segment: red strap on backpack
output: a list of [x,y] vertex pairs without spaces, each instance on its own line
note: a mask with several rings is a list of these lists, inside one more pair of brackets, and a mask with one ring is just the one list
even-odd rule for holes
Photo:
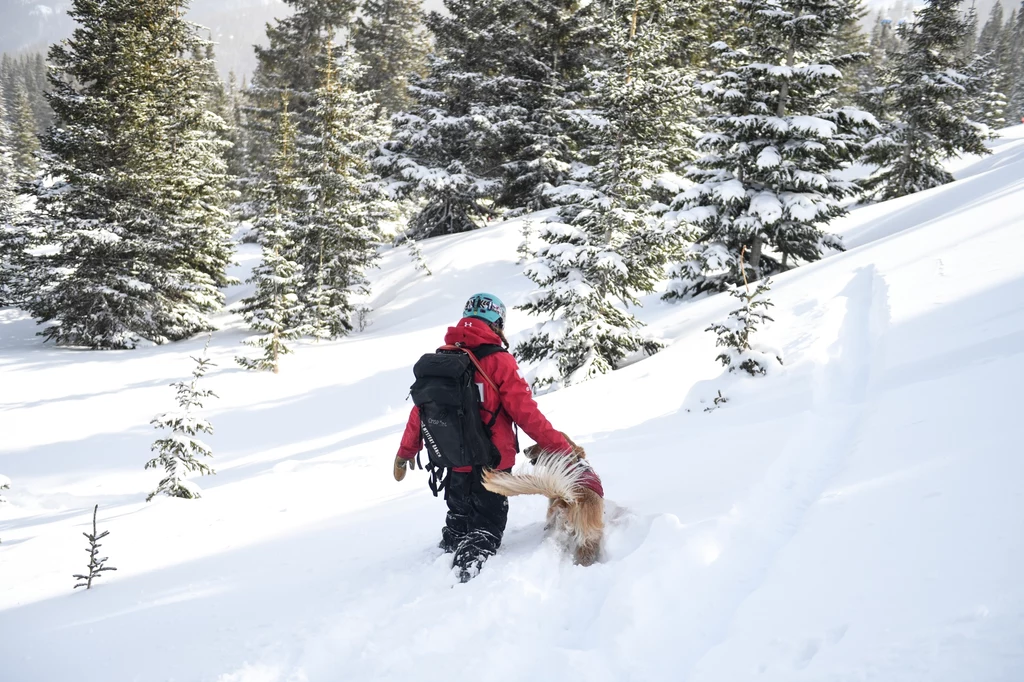
[[440,351],[460,351],[465,353],[470,357],[471,361],[475,366],[477,370],[481,375],[494,390],[496,393],[500,392],[498,388],[485,371],[475,354],[467,348],[459,345],[445,345],[438,349]]

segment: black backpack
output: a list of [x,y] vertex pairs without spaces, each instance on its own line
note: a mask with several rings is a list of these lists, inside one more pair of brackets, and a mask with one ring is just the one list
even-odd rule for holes
[[491,431],[501,410],[496,410],[486,424],[481,417],[482,403],[482,388],[475,382],[475,375],[478,370],[486,382],[495,386],[479,366],[478,360],[499,352],[507,352],[500,345],[482,345],[471,349],[460,346],[444,346],[436,352],[423,355],[413,368],[416,379],[409,392],[419,411],[421,432],[428,454],[429,461],[426,468],[431,472],[430,486],[435,496],[447,483],[449,470],[455,467],[496,467],[500,461],[500,453],[491,440]]

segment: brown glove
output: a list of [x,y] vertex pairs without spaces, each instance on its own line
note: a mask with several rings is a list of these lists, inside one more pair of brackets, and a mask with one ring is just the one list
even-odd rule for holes
[[401,481],[405,478],[407,471],[408,460],[396,455],[394,462],[393,471],[394,477],[396,481]]
[[[586,455],[585,450],[574,442],[566,433],[560,432],[570,445],[571,449],[567,454],[577,457],[579,459],[585,459]],[[525,449],[522,453],[534,464],[538,457],[544,452],[539,445],[534,444]]]

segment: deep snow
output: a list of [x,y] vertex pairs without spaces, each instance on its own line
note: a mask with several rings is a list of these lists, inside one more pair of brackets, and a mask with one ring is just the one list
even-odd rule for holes
[[[322,680],[568,680],[1018,682],[1024,678],[1024,470],[1017,431],[1024,351],[1024,126],[1005,131],[992,156],[958,163],[955,184],[856,211],[836,225],[852,249],[776,279],[771,323],[758,340],[782,350],[786,365],[757,381],[723,375],[707,326],[731,309],[729,296],[671,305],[649,296],[638,315],[670,346],[660,354],[590,383],[540,397],[551,420],[585,446],[607,489],[609,526],[603,563],[577,568],[543,532],[543,500],[516,498],[503,549],[474,581],[459,586],[436,546],[444,509],[417,472],[398,485],[389,472],[407,410],[412,361],[436,345],[473,290],[494,291],[511,305],[524,301],[531,285],[514,261],[522,224],[513,222],[423,244],[433,278],[417,271],[403,248],[388,253],[374,279],[374,312],[367,330],[339,342],[301,345],[277,375],[246,373],[231,362],[245,333],[236,315],[226,314],[209,350],[217,366],[203,381],[221,397],[207,403],[217,475],[199,479],[203,499],[143,501],[161,473],[142,469],[156,434],[148,420],[173,406],[171,382],[186,378],[206,339],[124,353],[58,350],[37,341],[33,322],[14,310],[0,311],[0,473],[12,479],[0,515],[0,678],[6,682],[103,681],[318,682]],[[84,537],[95,502],[112,567],[89,593],[71,588],[87,561]],[[512,312],[510,331],[524,330],[536,321]],[[238,273],[250,267],[257,253],[242,248]],[[730,402],[704,413],[719,389]]]

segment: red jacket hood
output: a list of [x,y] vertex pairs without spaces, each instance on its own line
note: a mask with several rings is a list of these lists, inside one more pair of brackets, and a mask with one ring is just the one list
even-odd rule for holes
[[445,339],[445,344],[455,344],[460,343],[465,346],[471,348],[485,344],[498,345],[502,344],[501,338],[494,332],[486,321],[478,318],[465,317],[455,326],[449,327]]

